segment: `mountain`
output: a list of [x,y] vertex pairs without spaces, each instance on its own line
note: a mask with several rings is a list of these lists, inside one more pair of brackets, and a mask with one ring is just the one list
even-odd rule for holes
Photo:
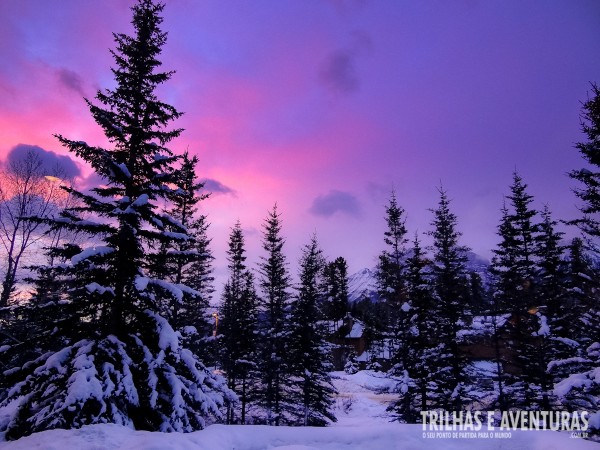
[[[376,268],[364,268],[348,277],[349,302],[351,304],[364,299],[368,299],[374,302],[378,300],[376,274]],[[468,271],[478,273],[481,277],[484,285],[488,285],[490,279],[489,274],[489,261],[473,252],[467,252],[467,267]]]
[[377,301],[378,297],[377,292],[377,286],[375,273],[374,269],[365,268],[348,277],[348,290],[349,294],[348,299],[351,304],[364,299],[368,299],[372,301]]

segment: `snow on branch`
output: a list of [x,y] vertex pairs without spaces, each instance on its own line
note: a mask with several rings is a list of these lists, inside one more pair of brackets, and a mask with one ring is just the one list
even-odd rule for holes
[[106,246],[93,246],[95,247],[90,247],[84,250],[80,253],[76,255],[71,258],[71,264],[76,265],[83,261],[95,256],[103,256],[114,252],[115,250],[114,248]]

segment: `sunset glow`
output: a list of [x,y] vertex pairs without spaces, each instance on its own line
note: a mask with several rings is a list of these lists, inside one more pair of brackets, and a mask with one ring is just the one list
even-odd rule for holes
[[[277,202],[281,211],[290,259],[296,261],[301,247],[316,230],[327,257],[345,256],[352,272],[372,266],[383,245],[384,206],[392,188],[396,190],[400,204],[407,210],[409,232],[427,232],[440,183],[449,191],[467,245],[486,257],[496,242],[495,231],[514,168],[518,168],[540,207],[547,202],[556,217],[568,220],[578,213],[566,172],[583,164],[573,144],[580,140],[579,110],[592,81],[599,81],[600,5],[595,1],[527,1],[375,2],[354,0],[258,2],[168,0],[163,25],[170,35],[164,51],[164,68],[177,72],[161,92],[164,99],[186,114],[176,125],[186,129],[172,145],[173,151],[199,155],[199,175],[214,192],[202,211],[208,215],[218,275],[225,264],[224,253],[229,228],[239,219],[247,233],[251,260],[260,254],[259,230],[268,210]],[[97,90],[113,86],[109,48],[113,48],[112,32],[129,32],[129,1],[109,0],[100,2],[29,0],[8,0],[0,3],[0,159],[5,161],[19,144],[38,146],[58,157],[68,155],[52,134],[99,145],[107,142],[90,115],[83,98],[93,99]],[[99,181],[71,154],[77,184],[88,187]]]

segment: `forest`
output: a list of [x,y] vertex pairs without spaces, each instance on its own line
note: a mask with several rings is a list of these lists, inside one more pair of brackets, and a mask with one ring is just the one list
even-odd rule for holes
[[[215,423],[308,426],[326,426],[335,421],[332,370],[377,370],[394,381],[396,398],[388,407],[394,421],[420,423],[423,411],[589,411],[591,430],[600,431],[600,260],[597,246],[600,235],[600,89],[592,82],[590,97],[582,103],[581,126],[586,139],[575,146],[582,158],[582,168],[570,172],[581,217],[567,221],[554,217],[548,207],[536,211],[526,181],[515,170],[497,228],[498,244],[485,274],[472,270],[448,192],[439,186],[439,203],[430,210],[429,245],[423,244],[423,235],[406,228],[406,212],[394,190],[381,210],[385,228],[375,270],[376,296],[349,303],[349,268],[343,256],[327,260],[315,233],[302,249],[297,274],[291,274],[283,218],[276,203],[261,225],[261,260],[255,268],[247,263],[246,240],[241,222],[231,224],[227,255],[227,282],[215,287],[209,218],[201,208],[208,195],[200,179],[197,156],[168,147],[185,131],[173,125],[183,112],[159,99],[159,86],[169,81],[174,72],[161,71],[161,52],[168,35],[161,27],[164,5],[153,0],[139,0],[132,9],[134,35],[115,33],[113,88],[98,90],[94,100],[85,100],[92,118],[111,145],[105,148],[56,134],[61,145],[91,166],[103,184],[81,191],[58,166],[51,176],[42,170],[42,162],[34,151],[3,167],[0,180],[0,238],[3,245],[0,302],[0,407],[11,405],[11,414],[0,426],[9,441],[44,430],[110,423],[148,431],[191,432]],[[348,322],[360,324],[366,352],[363,357],[347,339],[353,328]],[[566,242],[560,224],[577,229],[579,237]],[[486,361],[488,373],[478,371],[476,361]]]

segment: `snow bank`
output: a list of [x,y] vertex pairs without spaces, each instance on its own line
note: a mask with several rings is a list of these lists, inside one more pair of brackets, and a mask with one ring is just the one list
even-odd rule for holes
[[211,425],[202,431],[187,434],[173,433],[156,433],[137,431],[118,425],[104,424],[84,427],[78,430],[53,430],[35,434],[13,442],[0,442],[0,450],[58,450],[73,449],[86,450],[111,449],[134,450],[267,450],[340,450],[379,450],[424,449],[429,450],[446,449],[451,450],[474,449],[542,449],[547,450],[568,448],[572,450],[598,449],[598,444],[580,439],[571,439],[569,434],[549,431],[512,431],[509,439],[457,439],[447,438],[425,439],[420,425],[385,424],[365,427],[332,427],[326,428]]
[[[338,422],[327,428],[211,425],[201,431],[190,433],[156,433],[133,430],[124,426],[108,424],[86,426],[77,430],[54,430],[37,433],[13,442],[2,442],[0,434],[0,450],[63,450],[67,449],[90,450],[160,450],[366,450],[427,450],[536,449],[550,450],[567,448],[571,450],[599,449],[598,444],[580,439],[572,439],[570,433],[546,431],[510,431],[510,438],[477,439],[457,438],[425,438],[422,426],[391,423],[385,407],[396,397],[390,390],[394,383],[381,372],[361,371],[353,375],[342,372],[332,372],[333,381],[337,391],[335,411]],[[0,408],[0,424],[3,416]]]

